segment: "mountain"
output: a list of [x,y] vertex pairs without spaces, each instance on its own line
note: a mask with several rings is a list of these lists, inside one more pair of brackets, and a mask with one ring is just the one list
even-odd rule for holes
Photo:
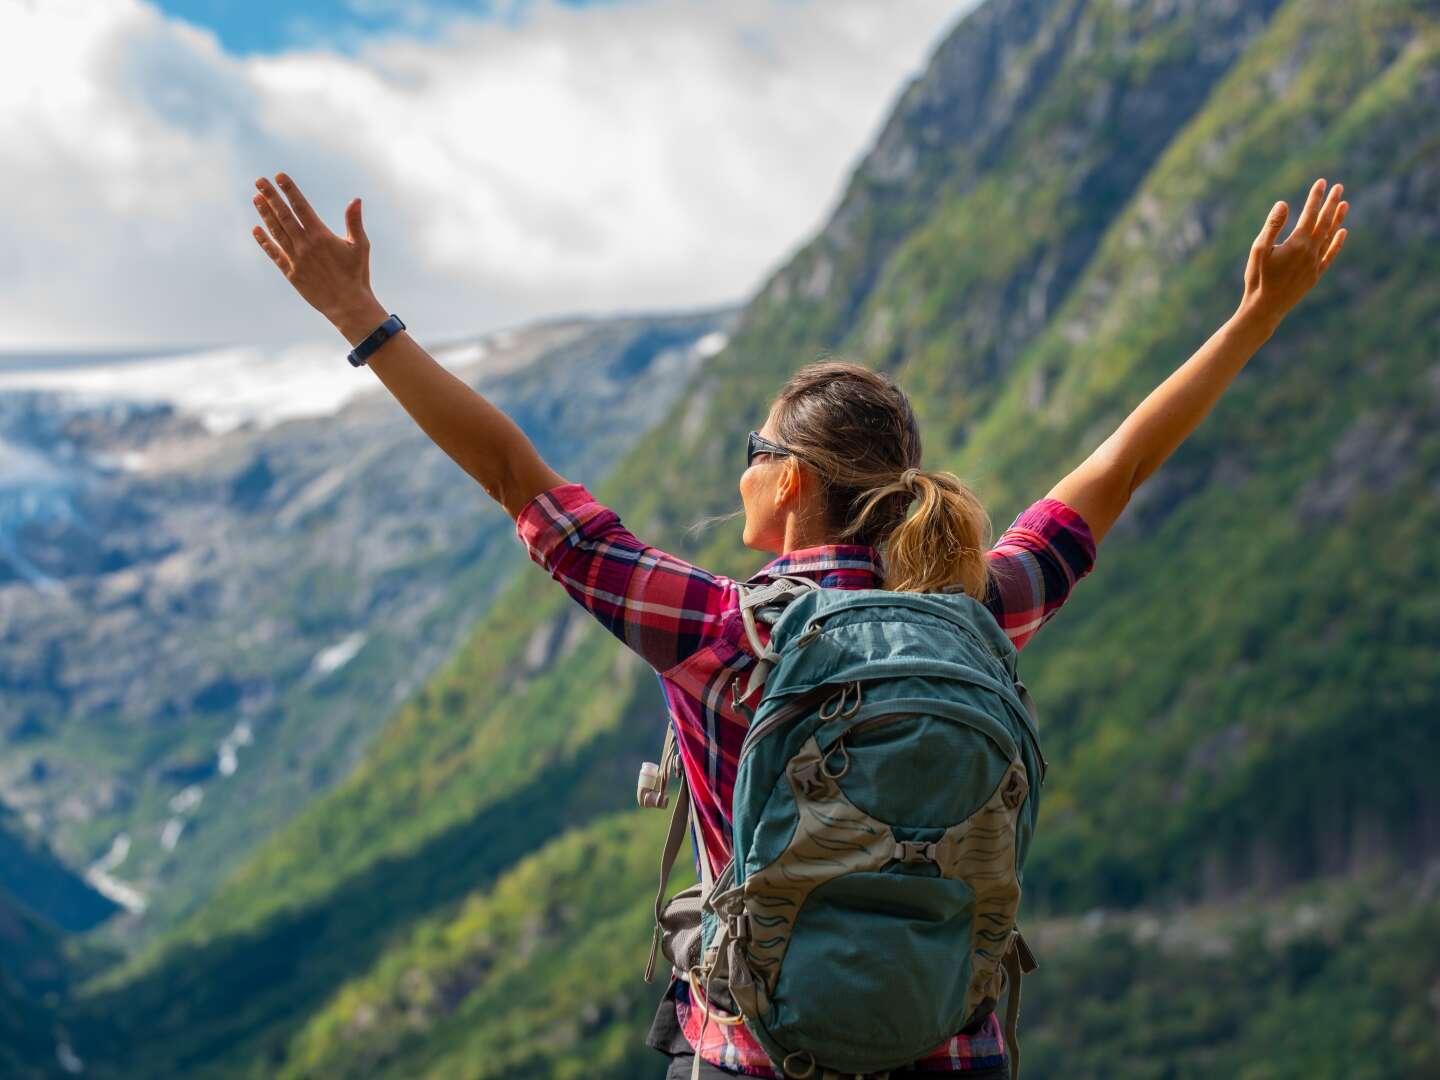
[[49,1075],[58,1065],[52,1012],[37,997],[29,982],[53,986],[61,977],[64,967],[54,932],[5,893],[0,892],[0,975],[0,1075],[28,1080]]
[[[1203,0],[991,0],[959,21],[898,101],[827,225],[760,285],[728,342],[612,470],[570,470],[647,540],[725,574],[745,576],[760,563],[732,529],[695,540],[685,526],[735,506],[740,443],[794,367],[829,352],[891,372],[922,412],[927,466],[957,471],[1003,524],[1075,466],[1235,309],[1247,250],[1274,199],[1296,202],[1317,175],[1346,184],[1350,236],[1337,264],[1236,380],[1207,421],[1138,492],[1065,609],[1021,657],[1051,763],[1022,915],[1040,947],[1041,969],[1026,982],[1026,1076],[1434,1076],[1440,1065],[1440,810],[1429,778],[1440,758],[1440,683],[1436,677],[1440,432],[1440,6],[1431,0],[1216,3]],[[354,772],[275,835],[172,935],[90,985],[62,1010],[92,1076],[637,1076],[658,1066],[640,1036],[661,987],[640,984],[662,815],[633,808],[635,767],[658,751],[664,713],[650,672],[534,568],[518,574],[436,676],[401,705]]]
[[[72,982],[115,960],[113,954],[66,939],[66,931],[88,930],[113,914],[117,906],[68,871],[7,807],[0,803],[0,1076],[21,1078],[40,1077],[74,1059],[64,1028],[53,1015],[55,1007]],[[41,909],[53,913],[54,922],[35,913]]]
[[0,890],[17,903],[37,912],[43,912],[57,927],[72,931],[85,931],[97,926],[116,912],[117,905],[87,884],[60,862],[39,837],[34,836],[18,819],[10,808],[0,802]]
[[[0,385],[0,538],[0,795],[22,812],[69,865],[82,868],[128,911],[105,929],[114,941],[145,940],[194,907],[261,839],[349,772],[397,704],[429,679],[525,558],[509,537],[509,519],[419,429],[369,372],[335,365],[332,354],[250,358],[240,370],[232,354],[101,364],[82,382],[73,365],[44,373],[55,389]],[[437,348],[439,360],[516,415],[559,462],[606,465],[625,452],[723,341],[731,311],[717,310],[649,317],[556,320]],[[295,416],[311,395],[323,406],[340,393],[349,397],[335,410]],[[182,396],[181,402],[136,398],[133,383]],[[65,914],[41,902],[36,909],[63,923]]]

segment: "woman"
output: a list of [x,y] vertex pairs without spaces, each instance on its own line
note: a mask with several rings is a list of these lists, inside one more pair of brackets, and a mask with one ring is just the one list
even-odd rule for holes
[[[783,387],[759,432],[752,432],[740,481],[746,546],[775,556],[748,581],[761,582],[779,574],[808,576],[824,587],[938,591],[960,588],[984,601],[1017,648],[1023,648],[1093,565],[1096,548],[1137,488],[1202,420],[1227,385],[1330,264],[1344,242],[1342,187],[1317,179],[1288,238],[1275,244],[1289,208],[1277,202],[1251,248],[1239,308],[1191,358],[1152,392],[1088,458],[1021,514],[992,547],[988,514],[974,495],[953,473],[922,470],[920,434],[906,395],[885,376],[840,360],[806,365]],[[728,861],[735,759],[746,726],[729,690],[756,661],[739,619],[737,584],[641,542],[583,486],[555,474],[512,420],[432,359],[408,333],[397,333],[371,354],[370,366],[427,434],[507,509],[530,556],[661,677],[703,837],[699,848],[714,874]],[[346,209],[347,237],[330,232],[289,177],[280,172],[276,187],[261,177],[255,202],[266,227],[253,236],[299,293],[356,346],[387,319],[369,284],[369,247],[357,198]],[[689,1077],[701,1031],[701,1076],[783,1076],[742,1025],[705,1024],[690,986],[672,977],[646,1042],[672,1057],[667,1077]],[[992,1015],[976,1032],[956,1034],[892,1078],[951,1074],[975,1080],[1009,1075],[998,1019]]]

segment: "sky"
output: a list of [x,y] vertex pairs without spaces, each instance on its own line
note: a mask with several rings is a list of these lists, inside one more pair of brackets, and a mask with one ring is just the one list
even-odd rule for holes
[[[502,0],[435,0],[426,4],[409,0],[310,0],[302,4],[272,0],[162,0],[157,6],[167,14],[213,30],[228,53],[245,55],[311,47],[355,54],[366,40],[378,34],[400,32],[409,37],[437,41],[447,21],[457,15],[479,16],[513,25],[523,19],[527,3]],[[579,8],[599,6],[625,0],[564,0],[564,6]]]
[[422,340],[448,340],[556,316],[693,309],[743,301],[823,224],[899,94],[973,0],[307,0],[0,0],[0,38],[10,46],[0,72],[0,309],[0,350],[155,350],[226,344],[347,343],[294,289],[252,237],[254,178],[289,172],[332,230],[344,235],[343,207],[362,197],[374,294]]

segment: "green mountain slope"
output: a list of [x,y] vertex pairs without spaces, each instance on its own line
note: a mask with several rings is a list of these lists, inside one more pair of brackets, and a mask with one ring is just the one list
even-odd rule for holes
[[[1247,938],[1246,911],[1312,881],[1333,899],[1349,876],[1440,854],[1440,805],[1425,781],[1440,757],[1439,558],[1440,476],[1440,6],[1433,2],[1248,4],[991,1],[960,23],[907,90],[827,227],[768,280],[686,398],[604,479],[577,474],[642,537],[721,572],[744,577],[761,562],[730,529],[693,541],[684,526],[737,505],[742,440],[792,369],[826,350],[885,368],[911,391],[924,422],[928,466],[953,469],[974,485],[1001,526],[1074,466],[1235,307],[1247,248],[1274,198],[1295,202],[1315,175],[1345,182],[1351,235],[1335,268],[1242,374],[1211,417],[1138,493],[1064,613],[1023,654],[1052,764],[1027,882],[1027,919],[1064,929],[1075,912],[1224,904],[1248,967],[1150,949],[1143,938],[1056,937],[1025,1013],[1038,1038],[1026,1075],[1300,1075],[1351,1061],[1378,1075],[1434,1060],[1439,947],[1433,882],[1341,934],[1307,936],[1300,950]],[[658,751],[662,707],[651,674],[532,567],[432,684],[403,707],[357,773],[275,838],[178,934],[94,988],[71,1014],[90,1075],[489,1075],[487,1055],[545,1076],[633,1076],[660,1060],[639,1041],[658,990],[639,983],[662,816],[632,809],[635,766]],[[541,1052],[537,1036],[554,998],[583,993],[609,1009]],[[1372,1049],[1389,1023],[1403,1025],[1394,1053]],[[1394,978],[1373,958],[1394,952],[1413,967]],[[542,922],[525,931],[525,892]],[[578,913],[546,906],[573,895]],[[515,979],[530,947],[530,982]]]
[[[1023,1036],[1026,1071],[1040,1076],[1301,1078],[1337,1075],[1428,1076],[1440,1068],[1435,966],[1424,961],[1440,938],[1440,901],[1430,884],[1391,868],[1350,883],[1316,883],[1256,909],[1228,907],[1119,915],[1097,910],[1084,917],[1030,924],[1043,968],[1026,981]],[[292,1043],[282,1075],[289,1077],[488,1078],[515,1074],[562,1077],[657,1075],[662,1060],[641,1041],[659,994],[636,977],[648,949],[654,849],[661,841],[663,815],[626,811],[561,838],[505,876],[491,893],[478,893],[452,918],[423,920],[368,975],[345,985]]]
[[1440,525],[1440,389],[1433,366],[1440,353],[1440,292],[1434,288],[1440,220],[1440,32],[1435,4],[1289,4],[1152,170],[1142,192],[1110,228],[1089,267],[957,461],[995,492],[1034,492],[1056,473],[1044,457],[1008,436],[1025,426],[1039,447],[1089,447],[1228,315],[1247,246],[1274,196],[1302,192],[1316,174],[1343,180],[1355,214],[1344,259],[1247,368],[1210,419],[1173,456],[1113,533],[1065,627],[1028,657],[1033,675],[1049,692],[1050,744],[1062,758],[1032,876],[1036,895],[1056,904],[1127,903],[1205,889],[1215,895],[1346,870],[1385,849],[1434,852],[1438,801],[1419,763],[1440,761],[1439,688],[1432,657],[1440,634],[1440,559],[1427,539]]
[[[284,1076],[426,1077],[642,1075],[660,1059],[634,1035],[647,1027],[667,969],[662,954],[653,987],[641,979],[651,933],[656,849],[663,844],[669,814],[624,810],[561,836],[505,874],[491,891],[472,895],[455,916],[420,920],[366,977],[348,985],[308,1024],[288,1057]],[[679,889],[694,882],[693,869],[680,864],[671,882]]]
[[93,928],[118,910],[116,904],[93,889],[61,862],[40,839],[29,832],[10,808],[0,802],[0,889],[31,910],[44,913],[56,925],[68,930],[81,931]]
[[1437,1031],[1435,944],[1440,940],[1440,899],[1417,897],[1411,880],[1402,894],[1394,879],[1372,875],[1346,888],[1306,889],[1283,905],[1259,912],[1236,909],[1189,918],[1173,912],[1157,917],[1096,920],[1093,929],[1065,928],[1067,941],[1046,951],[1041,970],[1025,981],[1024,1074],[1048,1077],[1236,1077],[1245,1080],[1309,1080],[1316,1077],[1428,1077],[1440,1074],[1440,1036]]
[[35,1080],[52,1075],[52,1070],[56,1070],[55,1044],[51,1035],[52,1018],[46,1009],[29,998],[4,971],[0,968],[0,1075],[17,1080]]
[[67,938],[63,930],[41,916],[5,886],[14,881],[30,900],[49,904],[63,916],[83,924],[98,913],[108,913],[107,901],[71,875],[37,840],[23,833],[8,811],[0,810],[0,879],[6,884],[0,884],[0,1076],[17,1080],[43,1077],[62,1070],[62,1055],[73,1054],[64,1025],[54,1012],[72,982],[115,958],[93,945]]

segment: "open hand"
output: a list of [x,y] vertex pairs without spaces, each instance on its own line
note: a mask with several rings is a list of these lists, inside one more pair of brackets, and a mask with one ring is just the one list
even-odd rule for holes
[[1280,244],[1274,243],[1288,216],[1288,205],[1282,201],[1276,203],[1252,246],[1245,271],[1242,307],[1249,307],[1276,323],[1312,288],[1327,269],[1343,245],[1347,230],[1339,227],[1348,209],[1348,203],[1340,200],[1344,185],[1334,184],[1321,203],[1327,182],[1322,177],[1313,184],[1301,214],[1286,240]]
[[256,225],[251,234],[303,298],[338,326],[347,314],[376,304],[369,279],[369,242],[362,223],[360,198],[353,199],[345,210],[347,236],[342,238],[329,230],[290,177],[282,171],[275,178],[284,196],[264,177],[257,179],[255,205],[269,232]]

